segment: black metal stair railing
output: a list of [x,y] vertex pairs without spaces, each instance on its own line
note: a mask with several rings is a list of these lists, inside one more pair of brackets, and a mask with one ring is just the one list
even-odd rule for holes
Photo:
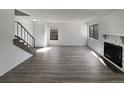
[[[17,41],[18,39],[18,43],[21,44],[21,41],[26,47],[27,45],[27,49],[28,47],[33,49],[35,46],[35,39],[25,28],[21,23],[17,22],[15,22],[15,37]],[[26,50],[24,47],[20,47],[23,48]],[[19,45],[17,44],[16,44],[17,46]]]
[[[22,26],[22,24],[18,22],[15,22],[16,24],[17,29],[15,30],[17,31],[15,35],[15,36],[20,38],[27,44],[33,47],[35,47],[35,38],[26,30],[24,26]],[[30,41],[31,41],[31,42],[30,43]]]

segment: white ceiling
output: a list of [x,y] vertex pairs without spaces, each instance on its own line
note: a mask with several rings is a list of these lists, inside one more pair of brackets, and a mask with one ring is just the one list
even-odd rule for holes
[[78,22],[87,22],[96,18],[112,11],[114,10],[111,9],[18,9],[21,11],[30,15],[32,16],[29,17],[30,19],[35,18],[39,21],[53,23],[58,22],[56,23],[61,22],[73,22],[71,21]]

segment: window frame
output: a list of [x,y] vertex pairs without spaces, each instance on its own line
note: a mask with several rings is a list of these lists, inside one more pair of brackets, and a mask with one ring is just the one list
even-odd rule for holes
[[58,40],[58,29],[50,29],[50,40]]
[[[95,25],[89,25],[89,38],[97,40],[99,39],[98,26],[98,24],[93,24]],[[92,26],[92,30],[91,28]]]

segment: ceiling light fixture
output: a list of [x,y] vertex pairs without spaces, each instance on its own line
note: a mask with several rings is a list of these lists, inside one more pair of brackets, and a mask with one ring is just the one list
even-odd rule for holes
[[36,22],[38,20],[35,18],[33,18],[32,21]]

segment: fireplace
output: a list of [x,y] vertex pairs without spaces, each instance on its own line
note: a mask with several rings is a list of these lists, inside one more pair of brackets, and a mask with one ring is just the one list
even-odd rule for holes
[[115,45],[110,43],[104,42],[104,56],[110,60],[118,66],[122,68],[122,52],[123,48],[121,46]]

